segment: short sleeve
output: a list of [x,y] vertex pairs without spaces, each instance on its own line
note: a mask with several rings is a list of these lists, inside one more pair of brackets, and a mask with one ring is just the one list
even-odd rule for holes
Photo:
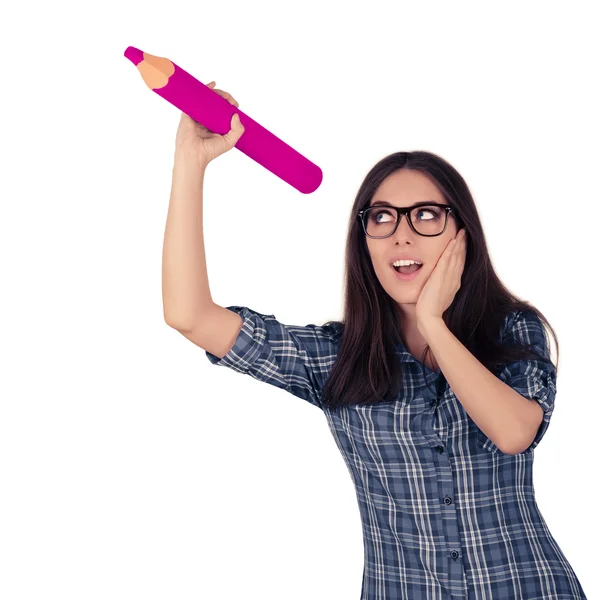
[[283,324],[276,319],[275,315],[266,315],[243,306],[229,306],[226,308],[240,315],[243,321],[239,334],[229,352],[221,358],[207,351],[204,352],[211,363],[220,366],[224,366],[286,391],[322,409],[321,392],[327,377],[337,355],[337,337],[341,324],[337,323],[322,325],[309,324],[304,326]]
[[[526,398],[539,403],[543,410],[543,418],[535,437],[529,446],[519,454],[529,453],[535,449],[547,431],[554,408],[556,392],[556,369],[551,360],[546,333],[542,322],[535,313],[523,311],[517,311],[510,315],[502,336],[502,343],[508,345],[528,345],[533,344],[532,351],[541,356],[538,360],[525,359],[502,365],[497,376],[513,389]],[[483,446],[488,449],[496,449],[495,444],[481,432]]]

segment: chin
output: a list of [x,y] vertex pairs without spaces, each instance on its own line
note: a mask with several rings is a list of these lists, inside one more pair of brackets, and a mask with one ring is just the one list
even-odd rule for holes
[[421,291],[421,286],[415,284],[409,289],[401,289],[402,281],[398,285],[390,288],[384,288],[387,293],[398,302],[407,303],[416,303],[418,299],[419,295]]

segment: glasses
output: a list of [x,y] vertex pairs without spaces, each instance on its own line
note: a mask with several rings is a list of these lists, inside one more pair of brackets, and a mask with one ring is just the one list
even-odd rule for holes
[[419,235],[429,237],[441,235],[445,231],[449,213],[455,214],[452,208],[445,204],[429,203],[406,208],[383,205],[376,205],[363,210],[359,211],[357,217],[361,222],[366,235],[372,238],[386,238],[393,234],[396,230],[402,216],[406,214],[410,215],[408,221],[412,230]]

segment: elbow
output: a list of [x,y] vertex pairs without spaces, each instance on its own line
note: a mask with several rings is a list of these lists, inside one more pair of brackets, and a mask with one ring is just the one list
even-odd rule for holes
[[514,439],[508,441],[500,448],[502,452],[513,455],[520,454],[529,449],[535,440],[539,429],[539,424],[533,431],[530,427],[526,433],[517,439]]
[[165,315],[164,318],[165,323],[170,327],[175,330],[180,332],[183,331],[188,331],[189,327],[183,325],[183,321],[172,318]]
[[509,444],[504,444],[498,447],[503,454],[515,455],[520,454],[527,450],[533,442],[533,438],[527,440],[524,442],[517,443],[513,442]]
[[534,418],[529,421],[522,429],[519,435],[514,435],[506,438],[496,445],[504,453],[514,455],[522,453],[530,448],[534,441],[540,428],[544,414],[540,404],[532,404]]

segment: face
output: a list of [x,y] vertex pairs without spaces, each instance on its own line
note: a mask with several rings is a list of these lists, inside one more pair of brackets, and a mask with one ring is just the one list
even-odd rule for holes
[[[395,232],[387,238],[375,239],[366,236],[367,247],[371,258],[374,270],[383,288],[398,304],[403,313],[411,323],[415,321],[414,309],[421,291],[446,246],[459,230],[451,213],[448,219],[446,229],[441,235],[433,237],[424,237],[413,231],[407,221],[408,215],[403,216]],[[390,205],[400,207],[408,207],[422,201],[433,202],[448,205],[447,201],[431,180],[420,172],[403,169],[393,173],[384,180],[376,191],[369,205],[383,200]],[[410,281],[401,281],[391,265],[393,257],[399,254],[406,254],[423,263],[415,278]]]

